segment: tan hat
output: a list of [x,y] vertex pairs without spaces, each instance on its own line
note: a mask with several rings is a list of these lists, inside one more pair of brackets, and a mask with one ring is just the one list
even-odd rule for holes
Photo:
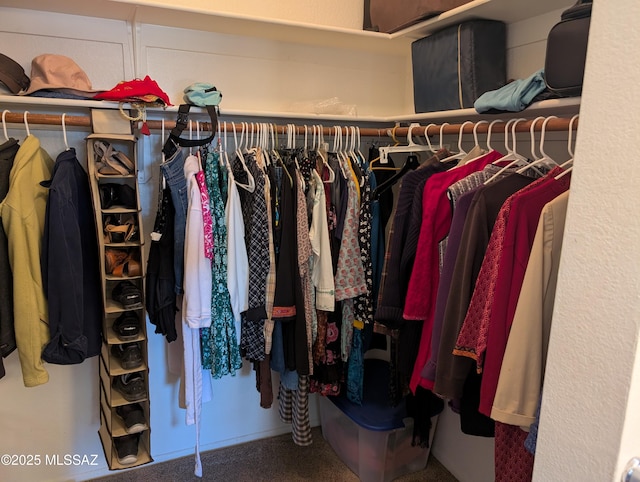
[[70,58],[62,55],[52,54],[43,54],[36,57],[32,60],[31,71],[31,82],[29,88],[25,91],[21,91],[18,95],[28,95],[44,89],[48,90],[53,89],[62,93],[89,98],[92,98],[96,93],[102,91],[92,89],[91,83],[86,73]]

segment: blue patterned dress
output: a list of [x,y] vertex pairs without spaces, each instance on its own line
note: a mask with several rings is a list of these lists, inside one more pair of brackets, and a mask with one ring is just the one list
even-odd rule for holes
[[212,326],[201,330],[202,365],[206,369],[210,369],[214,378],[219,378],[228,374],[235,375],[235,371],[241,368],[242,362],[238,345],[234,320],[227,283],[227,227],[225,223],[226,171],[221,171],[218,153],[210,152],[207,156],[205,167],[205,176],[210,199],[210,206],[213,219],[214,257],[212,264]]

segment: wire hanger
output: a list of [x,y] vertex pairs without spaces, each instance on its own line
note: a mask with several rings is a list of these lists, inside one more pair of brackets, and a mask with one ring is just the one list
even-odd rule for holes
[[61,119],[61,124],[62,126],[64,143],[66,148],[65,150],[68,151],[70,150],[69,143],[68,145],[66,126],[65,121],[66,113],[63,113]]
[[6,122],[6,114],[10,112],[9,110],[4,110],[2,114],[2,124],[4,136],[6,140],[7,141],[11,140],[10,139],[8,135],[7,127]]
[[25,111],[23,115],[23,119],[25,127],[27,134],[27,136],[31,136],[28,123],[27,118],[28,113],[29,115],[29,111]]

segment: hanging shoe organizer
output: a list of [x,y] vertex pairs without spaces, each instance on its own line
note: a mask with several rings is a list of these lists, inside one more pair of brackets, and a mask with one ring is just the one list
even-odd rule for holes
[[143,251],[144,237],[137,177],[136,137],[126,134],[94,134],[87,136],[88,165],[100,250],[104,312],[103,321],[103,341],[100,359],[100,425],[99,434],[110,470],[129,468],[153,461],[150,454],[150,413],[147,350],[146,316],[144,308],[144,278]]

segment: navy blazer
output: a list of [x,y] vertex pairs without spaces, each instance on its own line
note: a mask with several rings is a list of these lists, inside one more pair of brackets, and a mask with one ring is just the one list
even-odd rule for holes
[[50,341],[43,350],[42,359],[53,364],[79,364],[85,359],[99,354],[101,346],[102,316],[103,311],[102,302],[98,240],[88,176],[77,159],[75,149],[71,148],[61,153],[56,160],[51,180],[43,181],[42,185],[49,188],[49,196],[47,204],[41,262],[44,291],[48,301]]

